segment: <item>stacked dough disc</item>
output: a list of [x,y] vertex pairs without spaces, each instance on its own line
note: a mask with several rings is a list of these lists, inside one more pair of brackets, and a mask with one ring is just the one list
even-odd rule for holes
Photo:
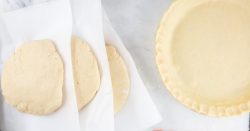
[[17,109],[22,112],[39,115],[43,115],[48,114],[55,111],[61,106],[63,97],[62,89],[63,85],[64,74],[63,63],[52,41],[48,40],[39,40],[25,43],[17,49],[15,53],[11,55],[9,59],[5,62],[1,81],[2,93],[7,103],[8,103]]

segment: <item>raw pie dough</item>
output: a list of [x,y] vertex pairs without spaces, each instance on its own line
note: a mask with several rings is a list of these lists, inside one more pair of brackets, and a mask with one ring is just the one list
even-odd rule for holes
[[78,110],[80,110],[93,99],[99,88],[100,84],[100,74],[97,61],[96,58],[87,43],[77,37],[72,37],[72,46],[71,44],[72,52],[72,57],[73,69],[74,79],[75,89],[77,100]]
[[156,55],[157,63],[162,79],[167,87],[175,98],[188,107],[197,112],[211,116],[225,116],[238,115],[244,112],[250,111],[250,25],[250,0],[176,0],[164,15],[157,33],[156,42]]
[[22,44],[10,57],[5,63],[4,65],[1,82],[2,93],[7,103],[13,106],[18,110],[22,112],[38,115],[45,115],[53,112],[57,110],[61,106],[63,97],[62,89],[63,87],[63,80],[64,74],[63,63],[59,55],[56,50],[55,46],[52,41],[48,40],[36,40],[38,41],[33,41]]
[[106,48],[108,56],[109,63],[111,75],[113,92],[114,100],[114,112],[116,113],[122,110],[123,107],[127,100],[127,99],[129,92],[130,86],[130,82],[128,72],[125,64],[123,60],[114,47],[110,45],[106,45]]

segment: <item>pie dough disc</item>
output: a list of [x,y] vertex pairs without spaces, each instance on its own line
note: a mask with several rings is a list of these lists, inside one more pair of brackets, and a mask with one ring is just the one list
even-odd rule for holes
[[63,91],[62,93],[64,74],[63,63],[59,55],[56,50],[55,46],[52,41],[48,40],[36,40],[38,41],[33,41],[22,44],[10,57],[5,63],[3,69],[1,82],[2,92],[6,102],[14,107],[19,111],[31,114],[38,115],[46,115],[55,111],[61,106],[63,98]]
[[95,56],[86,42],[77,37],[72,37],[72,46],[71,44],[72,52],[72,59],[73,67],[74,81],[75,89],[77,100],[78,109],[79,111],[87,104],[93,99],[99,88],[100,84],[100,74],[97,61]]
[[250,25],[250,0],[177,0],[172,4],[170,8],[163,17],[156,37],[156,59],[159,71],[163,81],[173,96],[189,108],[197,112],[210,116],[227,116],[238,115],[244,112],[250,111]]
[[110,45],[106,45],[106,48],[108,56],[109,63],[111,76],[112,82],[114,105],[114,112],[116,113],[120,111],[121,111],[127,100],[129,94],[130,86],[130,81],[128,72],[125,64],[122,58],[114,47]]

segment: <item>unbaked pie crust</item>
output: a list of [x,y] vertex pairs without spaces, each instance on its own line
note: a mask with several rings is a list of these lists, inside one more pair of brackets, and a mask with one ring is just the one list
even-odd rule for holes
[[156,37],[156,60],[160,74],[164,83],[167,88],[176,99],[189,108],[199,113],[217,117],[238,115],[250,111],[250,7],[250,0],[176,0],[162,18]]

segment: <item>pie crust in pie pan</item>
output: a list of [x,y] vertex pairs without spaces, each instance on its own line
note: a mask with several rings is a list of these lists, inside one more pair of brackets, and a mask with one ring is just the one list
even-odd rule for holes
[[175,0],[165,14],[162,19],[156,35],[156,62],[162,79],[165,85],[172,95],[180,102],[194,111],[205,115],[218,117],[238,115],[250,111],[250,7],[250,0]]

